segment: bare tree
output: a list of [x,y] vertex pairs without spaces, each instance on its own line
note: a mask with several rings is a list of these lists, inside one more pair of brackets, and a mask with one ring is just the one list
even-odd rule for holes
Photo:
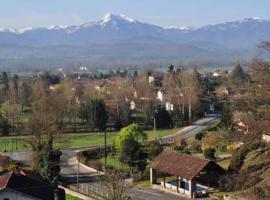
[[126,182],[119,172],[112,170],[107,170],[107,174],[103,177],[100,177],[98,181],[97,182],[97,188],[99,188],[95,191],[96,190],[91,191],[90,198],[94,199],[95,200],[127,200],[132,199],[126,195],[127,191],[131,186],[131,185]]

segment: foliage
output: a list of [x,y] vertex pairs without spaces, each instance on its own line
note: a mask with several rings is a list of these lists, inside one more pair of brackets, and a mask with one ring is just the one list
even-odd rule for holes
[[229,81],[232,85],[237,86],[241,85],[243,82],[247,81],[248,76],[247,75],[242,68],[240,64],[238,64],[232,71],[229,76]]
[[106,128],[106,124],[108,120],[108,113],[105,107],[104,101],[99,99],[94,99],[88,98],[86,102],[81,108],[81,117],[85,119],[90,127],[97,127],[100,131],[104,131]]
[[96,108],[95,122],[95,126],[101,131],[105,131],[106,128],[106,124],[108,120],[108,114],[103,101],[99,100],[97,103]]
[[174,150],[179,152],[182,153],[190,155],[191,153],[187,147],[183,145],[179,145],[181,146],[174,146]]
[[233,121],[233,113],[231,107],[231,105],[227,103],[226,103],[223,108],[223,110],[221,118],[221,125],[228,129],[232,127]]
[[257,149],[264,144],[261,143],[261,141],[255,140],[254,139],[249,142],[243,145],[236,150],[233,154],[231,158],[229,169],[230,170],[234,171],[238,171],[240,170],[242,166],[246,156],[249,152]]
[[222,152],[226,151],[228,143],[228,133],[226,132],[220,131],[216,131],[218,132],[208,132],[204,135],[203,140],[203,149],[213,148],[214,149],[218,152]]
[[121,150],[122,147],[125,140],[131,139],[137,141],[143,141],[147,139],[147,135],[146,134],[138,124],[132,124],[128,126],[121,129],[119,134],[116,139],[116,148]]
[[70,195],[66,194],[66,200],[81,200],[81,199]]
[[157,128],[162,129],[171,128],[172,126],[172,119],[169,112],[167,111],[165,107],[162,107],[158,109],[156,115],[156,124]]
[[128,165],[132,168],[136,168],[137,170],[141,172],[144,171],[147,163],[147,155],[144,149],[144,148],[139,142],[132,138],[127,138],[129,139],[124,140],[123,145],[121,149],[120,156],[120,161]]
[[148,144],[149,158],[152,159],[153,159],[163,151],[163,147],[160,143],[159,141],[153,141]]
[[209,149],[205,149],[204,152],[204,157],[207,159],[214,161],[216,161],[216,155],[215,157],[216,150],[212,148],[207,148]]
[[39,173],[43,180],[49,183],[54,184],[55,184],[58,178],[60,171],[60,165],[59,165],[61,153],[60,151],[53,151],[47,152],[42,151],[38,153],[38,164],[37,169]]

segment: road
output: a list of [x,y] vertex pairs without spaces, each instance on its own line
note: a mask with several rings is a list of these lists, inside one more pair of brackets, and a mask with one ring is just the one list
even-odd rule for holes
[[198,133],[209,126],[210,125],[216,122],[218,122],[218,118],[216,117],[206,117],[204,118],[196,121],[191,125],[187,126],[182,129],[173,135],[164,137],[159,141],[163,144],[171,144],[175,142],[176,140],[180,140],[187,139],[193,137]]
[[127,191],[127,195],[131,197],[132,199],[137,200],[187,200],[188,198],[183,197],[167,193],[158,190],[152,189],[144,189],[132,188]]

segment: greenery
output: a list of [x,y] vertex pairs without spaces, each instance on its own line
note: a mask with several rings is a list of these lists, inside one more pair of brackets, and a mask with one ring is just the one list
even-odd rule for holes
[[170,114],[166,109],[165,107],[161,107],[157,110],[156,117],[155,115],[156,119],[157,128],[162,129],[169,128],[173,126],[172,118],[171,118]]
[[147,139],[147,135],[143,130],[138,124],[132,124],[128,126],[121,129],[119,134],[116,139],[116,145],[117,149],[121,151],[121,147],[122,148],[125,141],[130,139],[138,142],[141,141],[145,141]]
[[81,199],[76,197],[66,194],[66,200],[83,200]]
[[216,161],[216,157],[215,153],[216,155],[216,150],[212,148],[207,148],[209,149],[205,149],[204,152],[204,157],[207,159],[214,161]]
[[[56,138],[56,140],[55,144],[56,148],[80,147],[83,147],[96,145],[100,145],[104,144],[104,133],[100,132],[96,132],[94,133],[81,133],[65,134],[64,137]],[[0,150],[2,151],[6,150],[7,151],[16,151],[16,147],[17,145],[17,150],[29,150],[30,146],[27,141],[29,136],[9,136],[5,137],[0,137]],[[167,136],[175,134],[176,132],[180,130],[181,129],[166,129],[162,130],[157,130],[156,132],[157,138],[161,138]],[[107,134],[108,144],[112,144],[114,140],[115,140],[118,133],[116,132],[108,132]],[[151,130],[152,131],[145,131],[150,141],[155,139],[155,132]]]
[[129,166],[133,169],[135,169],[140,172],[143,172],[145,169],[147,162],[147,154],[145,151],[144,147],[137,141],[133,138],[128,138],[123,141],[121,149],[120,156],[119,160],[123,163],[128,165]]

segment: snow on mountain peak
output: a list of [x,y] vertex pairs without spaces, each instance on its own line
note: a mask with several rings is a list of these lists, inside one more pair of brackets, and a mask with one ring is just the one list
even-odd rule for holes
[[111,13],[109,13],[105,15],[101,20],[101,24],[105,24],[111,21],[126,21],[132,23],[136,22],[137,21],[125,15],[115,15]]

